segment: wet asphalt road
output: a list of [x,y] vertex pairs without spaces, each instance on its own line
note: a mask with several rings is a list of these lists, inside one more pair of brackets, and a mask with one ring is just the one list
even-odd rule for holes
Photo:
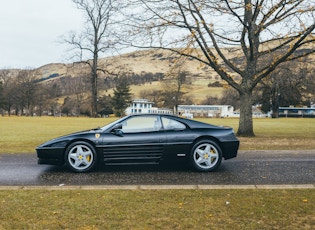
[[137,166],[109,166],[101,168],[96,172],[81,174],[71,172],[67,168],[58,166],[40,165],[37,164],[37,159],[35,154],[0,154],[0,186],[36,186],[51,185],[55,186],[64,185],[168,185],[271,185],[286,184],[292,185],[307,184],[315,184],[315,150],[300,151],[239,151],[238,157],[225,161],[223,160],[221,166],[218,171],[210,173],[204,173],[196,172],[185,166],[179,166],[175,167],[171,165]]

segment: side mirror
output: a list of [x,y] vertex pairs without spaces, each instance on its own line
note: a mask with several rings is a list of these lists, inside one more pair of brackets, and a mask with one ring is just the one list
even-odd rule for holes
[[123,125],[119,123],[119,124],[114,125],[111,131],[111,133],[113,133],[115,135],[119,136],[123,136],[122,126]]

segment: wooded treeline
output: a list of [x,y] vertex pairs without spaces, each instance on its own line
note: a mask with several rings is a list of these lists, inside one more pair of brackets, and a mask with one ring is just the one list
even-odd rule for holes
[[[79,76],[74,76],[66,75],[61,77],[58,73],[38,79],[38,70],[32,69],[18,70],[14,72],[4,69],[0,71],[0,113],[3,115],[11,115],[40,116],[44,115],[59,116],[91,116],[90,107],[89,89],[90,89],[88,77],[83,74]],[[162,73],[147,73],[143,71],[141,74],[129,73],[120,73],[120,76],[114,75],[101,78],[98,85],[98,89],[100,93],[97,105],[98,116],[106,116],[110,114],[115,114],[121,116],[133,97],[130,86],[149,84],[157,81],[161,82],[161,88],[154,90],[146,90],[145,88],[141,91],[139,96],[154,102],[155,106],[162,108],[173,108],[180,104],[195,104],[194,98],[186,95],[190,91],[190,86],[196,77],[194,74],[184,71],[174,72],[178,74]],[[276,71],[262,82],[255,90],[253,94],[253,103],[257,105],[266,113],[272,110],[277,117],[279,106],[309,106],[314,103],[315,87],[314,75],[315,73],[314,68],[305,64],[308,61],[300,62],[295,61],[289,64],[284,64]],[[209,90],[209,94],[204,96],[204,99],[199,104],[211,105],[220,104],[232,105],[236,110],[240,107],[239,97],[236,91],[232,87],[227,87],[218,80],[208,84]],[[215,95],[211,94],[211,88],[220,87],[224,88],[222,95]],[[119,101],[119,95],[126,95],[125,102]],[[107,91],[113,90],[112,95]]]
[[[49,76],[38,79],[38,70],[34,69],[29,69],[12,71],[8,69],[0,70],[0,110],[1,114],[14,115],[38,116],[47,115],[58,116],[62,115],[73,116],[77,116],[82,115],[91,116],[90,109],[90,99],[89,92],[90,86],[89,77],[83,74],[78,76],[60,76],[56,73]],[[98,86],[98,90],[104,93],[98,97],[98,116],[108,115],[114,112],[113,109],[117,104],[112,97],[107,91],[111,89],[118,89],[122,84],[127,83],[127,86],[132,85],[140,85],[157,81],[163,80],[164,74],[160,73],[147,73],[143,72],[140,74],[123,74],[120,76],[110,76],[100,79]],[[118,93],[131,93],[129,88],[125,88]],[[133,98],[129,97],[127,103]]]

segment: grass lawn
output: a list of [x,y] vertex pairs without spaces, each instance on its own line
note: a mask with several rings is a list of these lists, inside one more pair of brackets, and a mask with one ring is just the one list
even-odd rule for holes
[[[118,118],[86,118],[82,117],[78,118],[56,117],[16,117],[0,117],[0,153],[34,153],[36,146],[50,139],[73,132],[93,128],[107,124]],[[254,126],[255,138],[239,138],[241,142],[240,150],[270,150],[315,149],[315,119],[297,118],[281,118],[279,119],[254,119]],[[232,126],[236,132],[238,126],[238,119],[224,119],[205,118],[197,120],[218,125]]]
[[0,190],[0,229],[314,229],[315,225],[315,194],[313,190],[195,190],[73,190],[47,190]]
[[56,137],[74,132],[99,127],[97,126],[102,126],[118,118],[91,118],[81,117],[77,118],[57,117],[0,117],[0,153],[35,153],[36,146],[48,140]]

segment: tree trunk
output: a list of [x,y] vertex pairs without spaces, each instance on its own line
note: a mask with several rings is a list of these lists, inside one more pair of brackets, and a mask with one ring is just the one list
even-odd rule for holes
[[255,135],[253,129],[252,110],[252,92],[250,91],[251,92],[241,93],[240,94],[240,114],[239,127],[237,132],[237,136],[250,137],[254,137]]
[[93,117],[97,117],[98,115],[97,105],[98,95],[98,75],[97,71],[98,59],[98,55],[96,50],[97,48],[97,45],[95,45],[96,48],[95,48],[93,61],[92,68],[91,78],[92,92],[92,104],[91,102],[92,108],[92,112],[91,116]]
[[92,73],[91,81],[92,89],[92,99],[91,103],[92,111],[91,116],[93,117],[97,117],[97,112],[98,114],[97,107],[97,75],[96,77],[94,73]]
[[280,102],[279,104],[280,100],[280,94],[278,89],[275,89],[277,90],[273,93],[272,98],[272,118],[279,118],[279,110]]
[[279,118],[279,114],[278,111],[273,111],[271,117],[272,118]]

